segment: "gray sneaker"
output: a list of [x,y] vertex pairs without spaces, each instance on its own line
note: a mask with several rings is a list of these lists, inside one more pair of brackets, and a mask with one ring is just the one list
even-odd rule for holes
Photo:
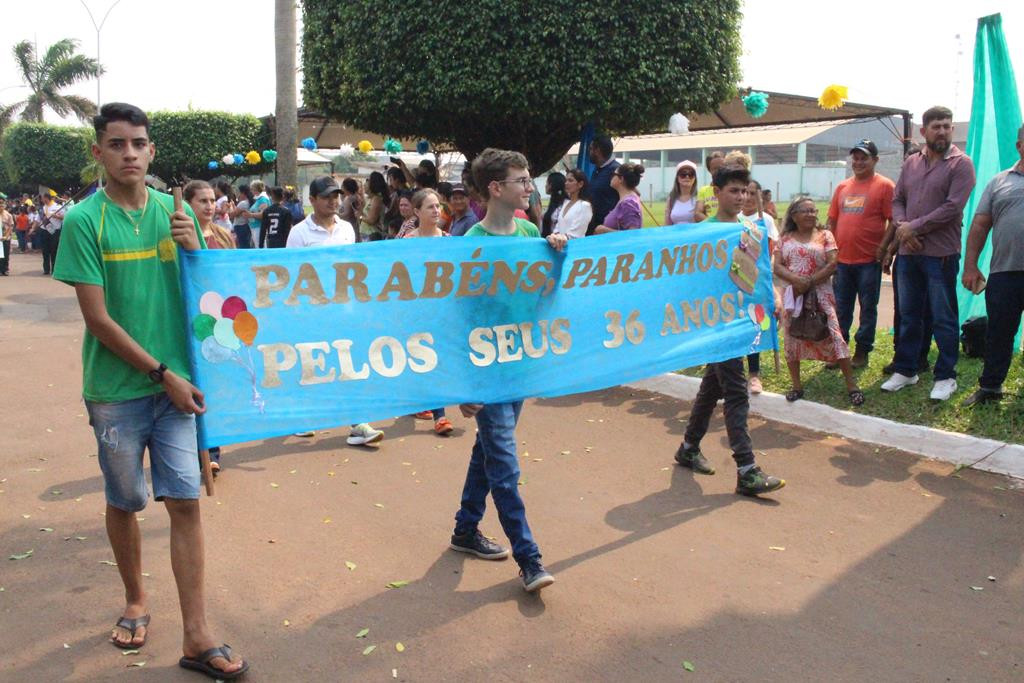
[[376,443],[380,441],[384,438],[384,432],[376,429],[367,423],[362,423],[353,426],[350,434],[347,438],[348,445],[366,445]]
[[522,578],[524,589],[528,592],[535,592],[554,583],[555,579],[543,566],[538,560],[533,560],[521,566],[520,574]]

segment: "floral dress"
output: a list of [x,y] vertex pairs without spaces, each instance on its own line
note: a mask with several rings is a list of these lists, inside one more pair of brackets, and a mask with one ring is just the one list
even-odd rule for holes
[[[850,357],[849,347],[843,339],[835,308],[836,300],[830,279],[815,286],[818,306],[827,316],[830,335],[820,342],[815,342],[792,338],[789,333],[791,314],[787,311],[783,318],[785,354],[787,361],[807,359],[831,362]],[[810,277],[827,265],[827,253],[838,249],[832,232],[817,229],[811,240],[806,243],[799,241],[793,231],[784,235],[777,248],[777,256],[780,264],[798,276]]]

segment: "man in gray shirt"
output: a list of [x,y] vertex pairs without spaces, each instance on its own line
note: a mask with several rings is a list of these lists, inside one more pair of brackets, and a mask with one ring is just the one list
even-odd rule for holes
[[880,388],[886,391],[897,391],[918,381],[918,357],[923,331],[923,317],[926,305],[930,308],[933,319],[933,329],[939,352],[934,371],[935,382],[929,397],[935,400],[947,400],[956,390],[956,365],[959,353],[959,329],[956,282],[959,265],[963,210],[975,184],[975,173],[972,161],[951,142],[953,133],[952,112],[946,107],[932,107],[924,113],[921,131],[927,144],[920,152],[906,157],[895,189],[893,203],[893,221],[896,225],[895,238],[900,244],[895,276],[899,282],[900,340],[895,352],[894,373]]
[[[1016,146],[1020,159],[1013,167],[996,175],[986,187],[977,207],[967,240],[964,271],[962,277],[964,287],[975,292],[984,287],[988,320],[983,371],[979,379],[979,388],[964,402],[966,406],[1002,399],[1002,389],[1013,355],[1013,342],[1024,312],[1024,125],[1018,131]],[[978,267],[978,259],[990,231],[992,235],[991,260],[987,284]]]

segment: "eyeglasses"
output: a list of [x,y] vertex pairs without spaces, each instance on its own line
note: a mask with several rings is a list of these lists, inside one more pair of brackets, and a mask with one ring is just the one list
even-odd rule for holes
[[684,178],[695,178],[697,174],[690,172],[681,172],[677,174],[677,177]]
[[524,190],[528,188],[533,187],[534,184],[532,179],[528,177],[519,178],[499,181],[495,181],[499,184],[520,184]]

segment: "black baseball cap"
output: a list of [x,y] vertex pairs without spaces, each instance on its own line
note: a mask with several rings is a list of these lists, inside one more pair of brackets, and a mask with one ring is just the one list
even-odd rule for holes
[[325,176],[316,179],[311,182],[309,191],[310,197],[325,197],[336,192],[340,193],[341,189],[333,178],[329,176]]
[[875,143],[869,139],[865,138],[856,143],[850,150],[851,155],[855,151],[861,151],[873,157],[878,157],[878,149]]

